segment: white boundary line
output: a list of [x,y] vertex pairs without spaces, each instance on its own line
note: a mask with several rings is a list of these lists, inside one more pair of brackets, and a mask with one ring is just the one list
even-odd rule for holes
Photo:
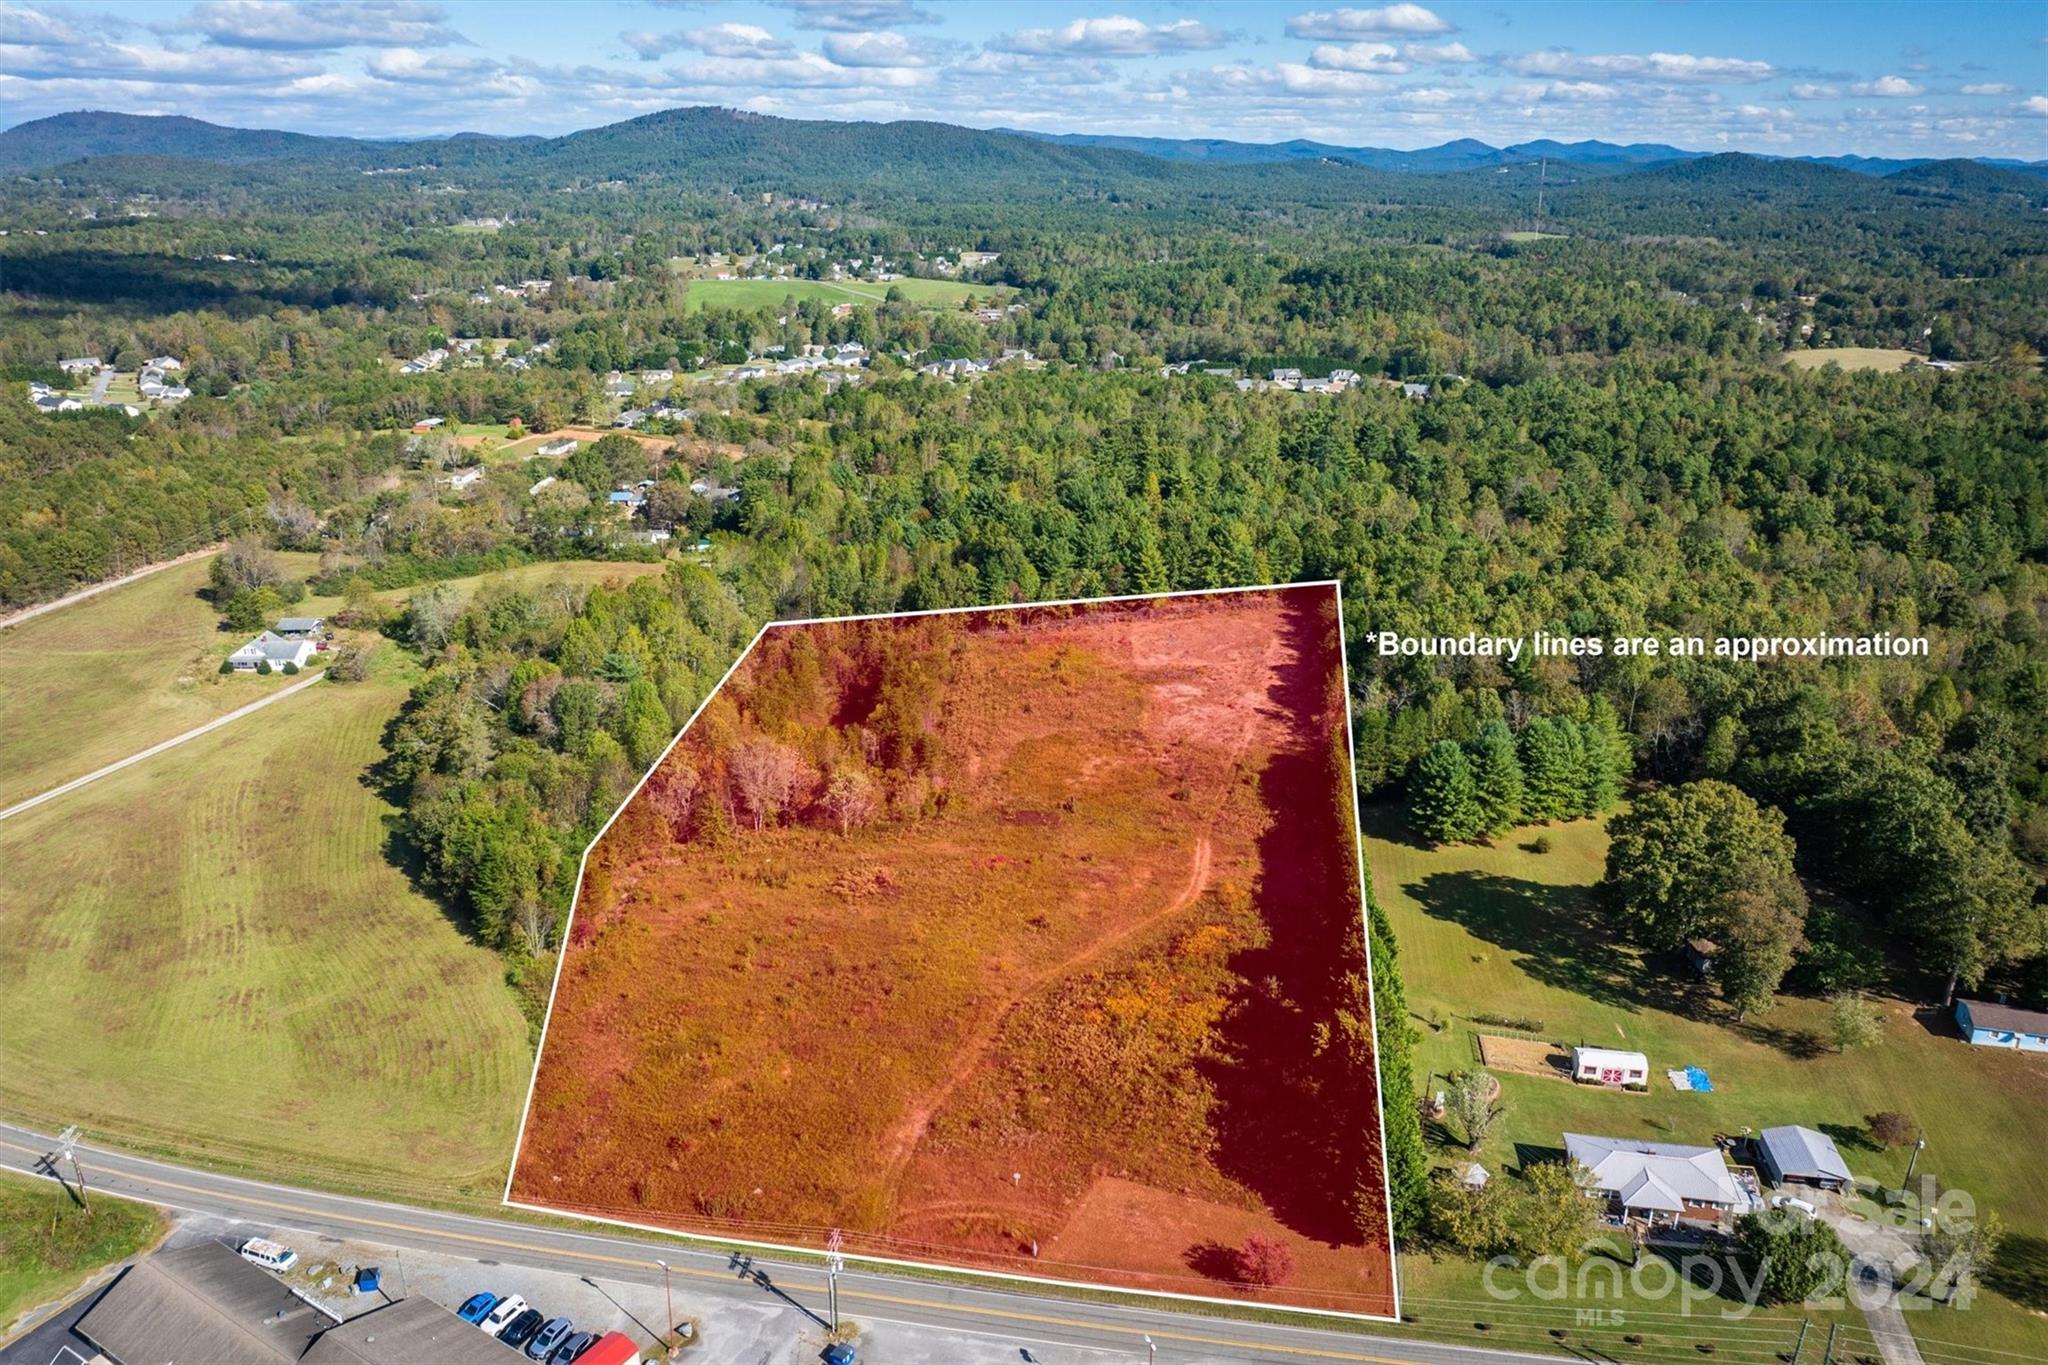
[[1186,590],[771,621],[762,626],[597,832],[581,854],[569,915],[564,922],[557,962],[501,1203],[505,1207],[611,1225],[683,1240],[811,1256],[823,1254],[815,1248],[688,1231],[512,1200],[511,1194],[531,1108],[589,856],[694,723],[770,630],[781,628],[1139,602],[1277,592],[1301,588],[1330,587],[1336,603],[1337,644],[1344,695],[1344,723],[1351,790],[1345,795],[1353,813],[1351,828],[1357,869],[1363,946],[1368,976],[1368,1014],[1374,1033],[1373,1053],[1389,1263],[1394,1305],[1390,1316],[1069,1280],[933,1262],[848,1253],[847,1259],[870,1264],[965,1275],[1021,1283],[1372,1322],[1400,1322],[1400,1275],[1392,1237],[1390,1177],[1386,1164],[1385,1100],[1380,1091],[1377,1019],[1371,979],[1371,930],[1362,831],[1359,824],[1355,756],[1340,578],[1298,582]]

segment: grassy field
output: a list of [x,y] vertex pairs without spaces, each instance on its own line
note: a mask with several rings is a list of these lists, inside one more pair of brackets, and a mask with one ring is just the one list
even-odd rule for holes
[[900,289],[907,300],[931,310],[957,309],[965,299],[991,300],[1011,292],[1009,287],[942,280],[907,278],[889,282],[852,280],[840,282],[797,280],[693,280],[688,287],[686,306],[692,311],[715,307],[748,310],[779,306],[785,299],[875,305],[883,302],[891,288]]
[[1798,348],[1785,353],[1785,363],[1794,368],[1812,370],[1834,365],[1846,371],[1898,372],[1911,362],[1926,359],[1921,354],[1900,349],[1855,347]]
[[155,1243],[165,1227],[161,1215],[149,1206],[107,1196],[93,1199],[88,1210],[54,1184],[10,1175],[0,1176],[0,1343],[5,1343],[16,1320],[34,1308],[66,1298],[96,1270],[122,1260]]
[[[207,581],[208,562],[195,560],[0,632],[0,808],[36,794],[274,693],[293,680],[249,674],[220,675],[219,663],[247,637],[219,629],[219,615],[200,593]],[[659,563],[568,561],[529,565],[489,575],[450,580],[464,594],[492,581],[528,588],[547,581],[589,585],[660,571]],[[340,606],[339,598],[310,597],[288,609],[291,614],[328,615]],[[311,554],[280,555],[287,573],[303,576],[318,566]],[[405,588],[376,594],[395,610],[415,589]]]
[[[1526,830],[1490,847],[1423,848],[1411,840],[1398,808],[1378,805],[1364,811],[1374,890],[1396,930],[1414,1024],[1423,1036],[1415,1059],[1419,1085],[1440,1089],[1448,1072],[1476,1065],[1476,1014],[1528,1018],[1551,1041],[1624,1047],[1648,1054],[1654,1080],[1647,1095],[1600,1090],[1538,1076],[1501,1073],[1506,1113],[1477,1155],[1494,1172],[1518,1166],[1526,1153],[1558,1149],[1563,1131],[1705,1144],[1718,1134],[1795,1122],[1831,1133],[1856,1175],[1896,1185],[1904,1175],[1906,1151],[1881,1151],[1866,1136],[1866,1117],[1883,1109],[1907,1112],[1929,1141],[1918,1169],[1996,1209],[2009,1230],[2003,1295],[1986,1294],[1974,1310],[1912,1314],[1916,1332],[1968,1347],[2044,1354],[2048,1340],[2048,1172],[2036,1158],[2047,1113],[2048,1059],[1967,1047],[1938,1014],[1918,1014],[1909,1002],[1887,999],[1885,1038],[1871,1049],[1838,1055],[1829,1043],[1823,1002],[1787,996],[1740,1027],[1726,1021],[1701,988],[1616,942],[1598,922],[1589,892],[1603,868],[1607,838],[1600,822],[1583,821],[1548,829],[1553,849],[1542,855],[1525,848]],[[1476,1267],[1416,1262],[1409,1284],[1452,1298],[1477,1288]],[[1716,1088],[1710,1095],[1675,1091],[1663,1072],[1689,1065],[1705,1066]]]
[[[192,561],[0,632],[0,808],[52,787],[282,689],[287,678],[218,674],[219,664],[246,636],[221,630],[214,606],[199,594],[207,582],[208,561]],[[312,598],[291,608],[292,614],[326,615],[339,601]],[[290,574],[310,572],[314,556],[285,556]]]
[[527,1031],[495,955],[469,942],[438,905],[418,894],[389,855],[393,811],[363,779],[412,676],[409,664],[388,645],[372,682],[315,687],[251,717],[0,825],[0,995],[0,1106],[49,1127],[77,1121],[92,1136],[318,1183],[370,1183],[394,1195],[438,1199],[492,1194],[503,1173],[530,1063]]

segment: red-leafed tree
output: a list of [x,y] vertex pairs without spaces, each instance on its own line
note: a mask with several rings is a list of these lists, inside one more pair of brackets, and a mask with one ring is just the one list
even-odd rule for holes
[[1284,1241],[1256,1233],[1248,1236],[1236,1253],[1236,1276],[1242,1283],[1261,1286],[1282,1285],[1294,1275],[1295,1263],[1291,1250]]

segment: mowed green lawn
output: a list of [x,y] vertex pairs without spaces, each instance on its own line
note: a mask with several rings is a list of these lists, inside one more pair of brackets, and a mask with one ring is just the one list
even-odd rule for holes
[[[281,676],[219,675],[220,662],[247,637],[219,629],[219,614],[201,594],[210,562],[194,560],[0,632],[0,808],[49,789],[280,690],[292,680]],[[325,615],[339,603],[328,599],[310,599],[291,608],[293,614]],[[283,556],[292,574],[311,572],[315,556]]]
[[748,310],[779,306],[784,300],[877,305],[885,301],[890,288],[900,289],[908,301],[929,309],[953,309],[969,298],[991,300],[1011,292],[1007,286],[912,278],[886,282],[853,280],[840,282],[787,279],[755,280],[696,279],[689,283],[685,306],[691,311],[713,308]]
[[298,1182],[373,1188],[395,1196],[434,1200],[494,1198],[506,1167],[531,1064],[528,1032],[494,954],[468,941],[437,904],[417,893],[390,855],[392,809],[363,780],[412,674],[391,645],[373,682],[322,685],[0,825],[0,1110],[51,1129],[76,1121],[93,1137],[251,1169]]
[[[1474,1014],[1528,1017],[1549,1040],[1636,1049],[1648,1054],[1654,1079],[1649,1094],[1631,1094],[1500,1072],[1506,1112],[1478,1155],[1496,1174],[1535,1151],[1560,1149],[1562,1131],[1705,1144],[1719,1134],[1797,1122],[1831,1133],[1855,1174],[1896,1185],[1904,1174],[1906,1152],[1880,1152],[1862,1136],[1867,1116],[1886,1109],[1909,1113],[1929,1139],[1918,1169],[1996,1209],[2009,1231],[2006,1287],[2031,1306],[1986,1293],[1972,1311],[1913,1313],[1914,1330],[1933,1340],[2048,1357],[2048,1165],[2041,1160],[2048,1123],[2048,1058],[1966,1046],[1938,1014],[1919,1015],[1909,1001],[1883,1000],[1888,1025],[1880,1044],[1844,1055],[1832,1051],[1823,1001],[1786,997],[1738,1028],[1687,979],[1617,943],[1600,922],[1589,891],[1602,873],[1607,841],[1602,823],[1590,821],[1517,832],[1492,846],[1419,847],[1399,807],[1375,804],[1362,810],[1374,893],[1393,923],[1418,1044],[1417,1084],[1440,1089],[1448,1072],[1476,1065]],[[1478,1291],[1477,1271],[1455,1264],[1410,1261],[1416,1267],[1403,1289],[1421,1301]],[[1716,1088],[1710,1095],[1675,1091],[1663,1073],[1689,1065],[1706,1067]],[[1539,832],[1549,834],[1553,851],[1538,855],[1522,846]],[[1463,1148],[1445,1147],[1439,1157],[1463,1156]]]

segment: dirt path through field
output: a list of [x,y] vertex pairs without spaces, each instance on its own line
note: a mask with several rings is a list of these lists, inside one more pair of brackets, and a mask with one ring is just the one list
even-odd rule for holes
[[[1220,797],[1211,807],[1204,828],[1192,845],[1188,878],[1180,892],[1160,908],[1033,974],[1007,995],[998,1007],[987,1012],[964,1043],[944,1078],[922,1098],[890,1136],[886,1152],[887,1171],[883,1184],[891,1210],[895,1210],[903,1178],[918,1146],[935,1115],[982,1064],[1012,1011],[1052,982],[1092,966],[1124,944],[1192,907],[1209,885],[1213,870],[1213,845],[1210,831],[1223,803]],[[1268,680],[1283,667],[1289,648],[1284,630],[1275,628],[1256,664],[1247,669],[1239,691],[1248,698],[1263,698]],[[1227,770],[1234,774],[1261,728],[1274,725],[1271,716],[1257,702],[1244,708],[1243,720],[1230,749]]]

